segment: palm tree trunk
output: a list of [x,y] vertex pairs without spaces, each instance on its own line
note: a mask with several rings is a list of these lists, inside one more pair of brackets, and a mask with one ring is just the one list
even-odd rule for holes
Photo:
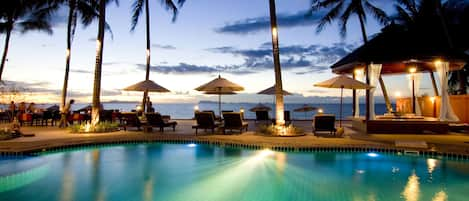
[[[379,79],[379,81],[385,102],[386,106],[388,112],[392,112],[392,108],[387,92],[384,82],[380,74]],[[364,43],[366,44],[368,41],[367,37],[366,32],[365,24],[363,16],[359,15],[358,16],[359,20],[361,29],[362,31],[362,35]],[[368,88],[366,91],[366,118],[368,121],[370,115],[368,111],[369,109],[369,99],[370,93]],[[365,72],[367,84],[369,84],[368,65],[366,68],[366,72]]]
[[[368,89],[366,89],[365,101],[366,105],[365,116],[365,120],[368,121],[370,117],[369,109],[370,107],[369,96],[370,98],[370,90]],[[362,31],[362,35],[364,43],[366,44],[368,40],[367,39],[365,26],[363,17],[360,15],[358,15],[359,20],[361,29]],[[366,84],[370,84],[368,69],[369,69],[369,65],[368,62],[365,66],[365,76]]]
[[[145,5],[146,25],[146,47],[147,45],[146,52],[146,73],[145,80],[149,80],[150,68],[150,47],[151,49],[150,42],[150,23],[149,4],[149,0],[145,0]],[[146,108],[146,103],[148,95],[148,91],[145,91],[143,95],[142,106],[143,112],[145,112]]]
[[93,90],[92,111],[92,116],[91,123],[94,127],[99,122],[100,106],[100,100],[101,78],[102,65],[103,47],[104,42],[105,24],[105,14],[106,0],[99,0],[99,21],[98,30],[97,43],[96,58],[95,69],[94,86]]
[[61,100],[61,106],[60,104],[61,111],[65,108],[67,92],[69,75],[70,64],[71,56],[71,32],[73,19],[73,15],[75,11],[75,0],[70,0],[69,3],[69,12],[67,28],[67,41],[66,58],[66,62],[64,79]]
[[10,39],[11,34],[12,30],[10,27],[6,32],[5,42],[3,55],[2,58],[0,68],[0,81],[2,81],[2,77],[5,64],[6,64],[6,60],[8,52]]
[[270,18],[272,33],[272,39],[273,55],[275,75],[275,86],[276,108],[276,125],[281,126],[285,125],[284,116],[284,107],[282,83],[281,70],[279,55],[278,38],[276,15],[275,0],[269,0],[270,14]]

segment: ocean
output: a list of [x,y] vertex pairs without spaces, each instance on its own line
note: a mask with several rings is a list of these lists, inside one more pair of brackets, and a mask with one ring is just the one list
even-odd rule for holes
[[[157,112],[166,115],[170,115],[172,119],[191,119],[194,115],[194,106],[197,104],[191,103],[154,103],[153,106]],[[222,110],[228,110],[239,111],[242,107],[245,112],[245,118],[250,119],[255,119],[255,112],[250,112],[249,109],[254,107],[259,103],[222,103]],[[289,110],[292,119],[297,120],[311,119],[316,113],[316,111],[306,112],[295,112],[292,110],[303,106],[303,103],[285,103],[285,110]],[[115,109],[121,111],[128,112],[136,108],[138,102],[132,103],[124,102],[126,103],[113,102],[111,103],[103,103],[104,110]],[[324,113],[331,114],[335,114],[338,119],[339,115],[339,111],[340,105],[336,103],[313,103],[308,105],[322,109]],[[198,104],[199,110],[212,110],[218,115],[218,102],[201,102]],[[345,118],[352,115],[352,103],[343,103],[343,113],[342,117]],[[375,108],[376,114],[382,114],[386,112],[386,108],[384,103],[376,103]],[[77,110],[85,107],[90,104],[82,103],[77,103],[72,106],[72,110]],[[37,107],[42,108],[47,108],[53,104],[37,104]],[[364,111],[365,105],[361,103],[360,108],[361,115],[364,115],[365,109]],[[274,109],[273,103],[261,103]],[[272,110],[268,113],[271,118],[275,116]],[[3,106],[5,109],[7,106]]]

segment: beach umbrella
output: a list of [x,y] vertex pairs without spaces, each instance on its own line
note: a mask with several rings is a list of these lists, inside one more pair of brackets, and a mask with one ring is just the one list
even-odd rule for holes
[[258,104],[254,107],[249,109],[251,112],[262,111],[270,111],[271,109],[271,108],[260,103]]
[[[157,92],[161,93],[170,92],[169,90],[159,85],[153,81],[151,80],[146,80],[142,81],[127,87],[122,90],[127,91],[134,91],[153,92]],[[144,108],[146,104],[146,100],[143,100],[143,106]]]
[[306,116],[307,112],[313,111],[318,109],[318,108],[304,104],[303,106],[298,108],[294,109],[295,112],[304,112],[305,118],[306,119],[307,117]]
[[145,80],[132,85],[125,88],[122,90],[129,91],[140,91],[157,92],[161,92],[159,93],[166,92],[170,92],[169,90],[155,83],[154,81],[150,80]]
[[221,95],[225,95],[236,94],[235,91],[241,91],[245,89],[243,87],[224,78],[222,78],[219,74],[218,78],[215,79],[211,81],[196,88],[195,89],[195,90],[204,92],[207,94],[217,94],[218,96],[219,114],[221,117]]
[[61,108],[57,105],[53,105],[47,108],[45,109],[48,111],[57,111]]
[[[257,94],[271,95],[275,95],[275,85],[271,87],[270,87],[259,92]],[[283,94],[284,96],[289,95],[293,95],[293,94],[287,91],[283,90]]]
[[341,128],[342,110],[342,105],[343,89],[368,89],[372,88],[372,86],[356,80],[345,75],[340,75],[325,81],[314,84],[314,86],[318,87],[331,88],[339,88],[341,89],[340,108],[339,125]]
[[92,105],[88,105],[82,108],[77,110],[77,111],[82,112],[86,112],[91,111],[92,107]]
[[[275,85],[273,85],[273,86],[263,90],[257,93],[257,94],[266,95],[275,95]],[[282,90],[283,96],[293,95],[293,94],[285,90]],[[275,96],[273,96],[273,105],[275,105]]]

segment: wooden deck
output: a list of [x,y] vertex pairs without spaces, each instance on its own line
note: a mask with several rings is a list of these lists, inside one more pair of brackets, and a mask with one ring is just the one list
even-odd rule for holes
[[449,129],[449,123],[445,121],[440,121],[435,118],[423,117],[425,118],[394,118],[382,119],[370,120],[366,124],[364,118],[356,118],[352,119],[352,128],[370,134],[406,134],[429,133],[444,134],[448,133]]

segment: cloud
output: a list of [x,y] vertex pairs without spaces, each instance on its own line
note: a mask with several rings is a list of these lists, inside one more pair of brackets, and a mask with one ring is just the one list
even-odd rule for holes
[[[235,65],[229,66],[216,66],[196,65],[184,63],[180,63],[176,65],[168,65],[162,66],[158,65],[154,66],[150,66],[150,71],[166,74],[192,74],[213,73],[224,72],[228,73],[237,74],[244,74],[255,73],[252,71],[244,70],[240,67]],[[142,64],[136,64],[139,70],[146,70],[146,65]]]
[[[243,62],[239,64],[217,65],[199,65],[186,63],[182,62],[175,65],[168,65],[165,63],[150,66],[151,71],[166,74],[189,74],[216,73],[220,72],[234,74],[250,74],[262,71],[266,69],[273,69],[273,61],[271,48],[265,43],[258,48],[252,49],[239,49],[235,47],[227,46],[205,49],[214,53],[227,54],[242,58]],[[308,46],[300,45],[280,46],[280,62],[283,70],[290,70],[297,74],[321,73],[328,71],[330,65],[350,52],[356,46],[343,43],[336,43],[328,46],[318,45],[310,45]],[[136,64],[138,70],[146,71],[146,65],[142,64]]]
[[163,49],[170,50],[175,50],[176,48],[175,46],[169,45],[153,44],[152,43],[152,47]]
[[[280,46],[280,61],[282,69],[304,69],[297,74],[316,73],[328,70],[330,65],[350,52],[355,48],[355,45],[340,43],[335,43],[329,46],[317,45],[302,46],[304,45],[298,45]],[[268,43],[263,43],[258,49],[238,49],[234,47],[226,46],[207,49],[209,51],[216,53],[231,54],[235,56],[244,58],[244,63],[240,65],[248,69],[254,69],[258,70],[272,68],[273,66],[272,50]]]
[[85,70],[70,70],[70,72],[84,74],[93,74],[94,72],[93,71]]
[[[228,23],[221,27],[214,29],[217,33],[240,34],[247,34],[256,32],[261,31],[266,31],[270,30],[270,16],[262,16],[264,17],[248,18],[244,19],[229,23]],[[323,16],[323,12],[316,12],[310,15],[306,15],[308,11],[301,11],[294,14],[277,14],[277,20],[278,26],[284,28],[289,28],[299,26],[309,26],[314,24]]]

